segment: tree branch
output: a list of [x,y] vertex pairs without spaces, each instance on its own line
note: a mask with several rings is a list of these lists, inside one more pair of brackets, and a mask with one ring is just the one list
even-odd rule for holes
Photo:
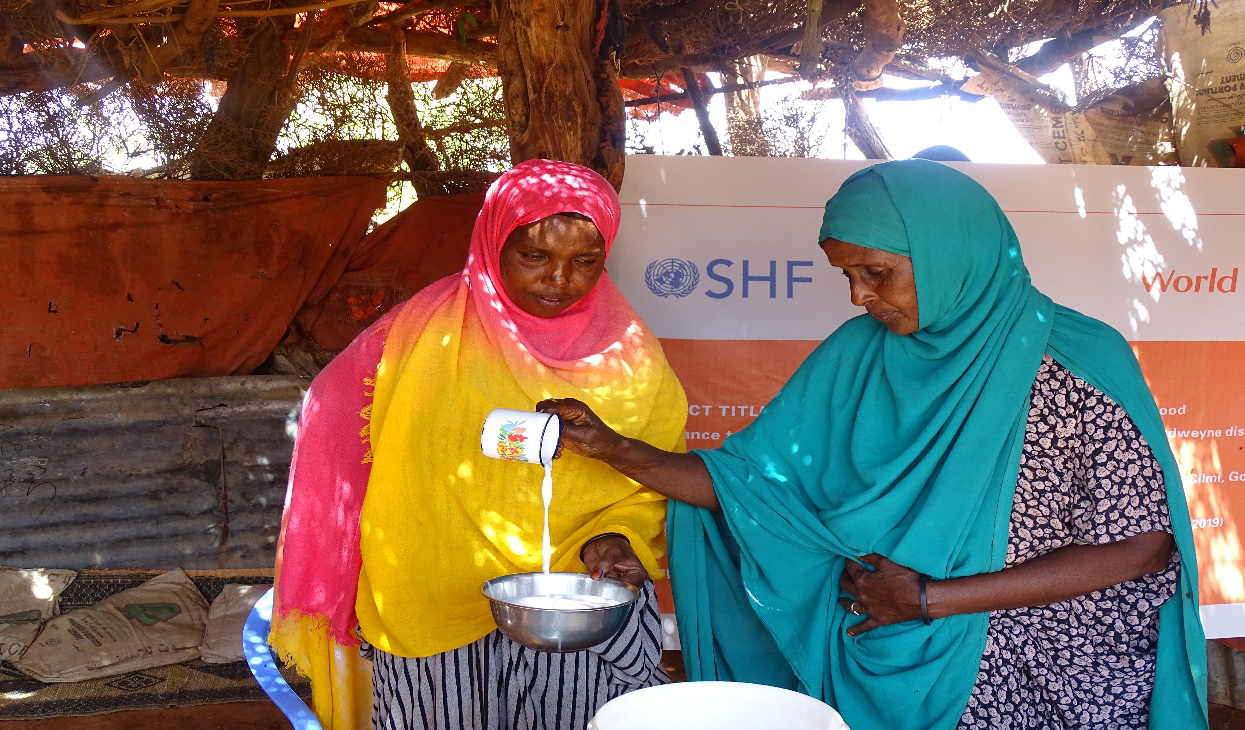
[[[702,52],[681,54],[646,63],[624,62],[618,75],[624,78],[641,79],[659,77],[668,73],[677,72],[684,68],[695,71],[717,70],[723,58],[744,58],[755,55],[772,56],[786,55],[780,51],[789,48],[801,40],[805,34],[802,26],[761,38],[743,47],[722,48],[718,47]],[[854,8],[853,3],[823,4],[819,28],[823,29],[847,16]],[[835,47],[841,45],[825,41],[825,47]],[[655,33],[649,33],[647,37],[652,38]]]
[[982,68],[1013,79],[1026,89],[1034,102],[1054,112],[1063,113],[1070,111],[1071,107],[1057,90],[1043,83],[1031,74],[1003,61],[993,54],[979,49],[972,49],[966,54]]
[[[386,59],[387,100],[397,129],[403,158],[412,173],[438,171],[440,167],[436,154],[430,147],[419,118],[411,85],[409,61],[404,32],[396,26],[390,26],[391,38],[391,47]],[[419,197],[425,197],[440,191],[415,184],[416,192]]]
[[823,0],[808,0],[806,17],[799,56],[799,73],[805,80],[812,80],[815,75],[815,68],[821,57],[823,50],[822,32],[819,21],[823,7]]
[[894,58],[904,37],[906,26],[897,0],[864,0],[861,18],[865,29],[865,46],[857,55],[851,66],[852,73],[855,79],[853,86],[858,91],[872,90],[882,86],[881,77],[884,69]]
[[[406,30],[405,41],[408,55],[412,56],[462,62],[470,64],[496,67],[497,44],[468,38],[464,44],[453,36],[435,32]],[[383,54],[389,51],[390,42],[388,26],[370,25],[351,29],[346,34],[340,50]]]
[[891,159],[891,155],[871,121],[855,90],[849,86],[844,86],[841,93],[844,102],[846,117],[845,132],[849,138],[867,159],[876,160],[884,160]]
[[1014,63],[1014,67],[1036,76],[1051,72],[1072,58],[1093,48],[1102,43],[1105,38],[1117,38],[1140,26],[1154,17],[1153,12],[1134,11],[1127,15],[1100,26],[1066,36],[1055,37],[1045,43],[1033,54]]
[[48,91],[80,83],[89,83],[107,80],[124,72],[124,63],[111,52],[96,48],[71,48],[61,49],[58,53],[23,54],[24,58],[20,64],[0,69],[0,96],[7,96],[30,91]]
[[412,2],[386,15],[377,17],[372,20],[370,24],[389,24],[394,25],[402,23],[414,16],[437,10],[456,10],[463,6],[462,0],[426,0],[422,2]]
[[698,81],[692,71],[685,68],[682,72],[684,83],[695,110],[706,145],[710,155],[719,156],[723,154],[716,132],[709,118],[707,107]]
[[[154,15],[113,15],[113,11],[92,13],[76,18],[69,16],[58,9],[55,16],[62,22],[71,25],[110,25],[133,24],[166,24],[180,21],[186,16],[182,14]],[[371,0],[326,0],[326,2],[302,6],[261,10],[229,10],[220,12],[215,16],[220,18],[261,17],[269,17],[295,15],[332,8],[369,2]]]
[[[715,87],[707,91],[701,90],[702,97],[722,93],[727,93],[759,88],[767,86],[786,84],[802,80],[797,75],[782,78],[732,84]],[[685,91],[661,94],[646,98],[629,100],[624,103],[626,107],[636,107],[672,101],[683,100],[690,98],[690,93]]]

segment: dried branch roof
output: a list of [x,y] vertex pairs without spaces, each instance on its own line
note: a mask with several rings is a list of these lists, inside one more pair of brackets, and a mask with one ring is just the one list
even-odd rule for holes
[[[1058,39],[1057,45],[1016,65],[1033,73],[1097,38],[1115,35],[1172,2],[1154,0],[620,0],[625,29],[618,55],[623,78],[648,79],[683,69],[718,70],[738,59],[761,54],[807,78],[862,80],[862,71],[880,67],[891,73],[938,75],[925,69],[927,58],[943,57],[1008,59],[1009,52],[1041,39]],[[284,25],[291,45],[306,40],[305,64],[346,52],[383,54],[389,47],[391,26],[405,29],[409,55],[428,61],[414,68],[423,79],[440,75],[451,61],[486,68],[495,64],[497,26],[488,0],[421,0],[410,2],[379,2],[372,0],[81,0],[8,0],[9,8],[0,12],[0,94],[56,88],[74,83],[139,78],[154,82],[162,74],[227,80],[245,54],[250,29],[267,20]],[[353,72],[379,74],[364,64],[355,64]]]
[[[0,118],[0,173],[108,171],[92,146],[110,132],[112,148],[132,145],[117,119],[141,119],[147,155],[158,163],[144,173],[175,177],[209,174],[345,174],[395,170],[411,137],[375,94],[394,73],[395,48],[405,48],[411,80],[438,80],[430,98],[420,101],[426,143],[434,145],[440,162],[409,173],[424,175],[493,169],[507,157],[501,100],[497,90],[472,80],[496,75],[498,23],[488,0],[0,0]],[[816,94],[886,94],[884,74],[928,80],[928,93],[959,93],[966,76],[949,77],[947,59],[1005,74],[1031,86],[1038,101],[1057,109],[1063,102],[1033,78],[1152,17],[1165,6],[1184,4],[1204,20],[1209,0],[787,0],[595,0],[601,19],[596,42],[615,59],[625,94],[636,104],[683,89],[700,71],[719,71],[737,80],[740,60],[762,58],[767,69],[822,83]],[[215,118],[221,83],[254,76],[257,57],[288,90],[282,116],[298,103],[316,110],[304,116],[296,110],[284,129],[297,141],[269,164],[266,151],[252,156],[266,169],[249,171],[227,141],[240,137],[227,129],[204,134]],[[432,101],[450,106],[428,112]],[[729,82],[720,90],[747,87]],[[205,94],[203,80],[217,89]]]

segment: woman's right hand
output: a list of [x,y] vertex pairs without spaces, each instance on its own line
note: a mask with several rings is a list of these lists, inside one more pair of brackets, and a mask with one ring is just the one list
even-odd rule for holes
[[597,459],[605,460],[623,444],[625,438],[609,427],[583,402],[572,398],[542,400],[536,406],[537,412],[556,414],[561,420],[561,436],[558,449],[568,448],[574,453]]

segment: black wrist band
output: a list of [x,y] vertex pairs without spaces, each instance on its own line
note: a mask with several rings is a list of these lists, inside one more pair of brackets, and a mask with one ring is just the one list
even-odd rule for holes
[[605,532],[597,535],[589,539],[584,543],[579,552],[579,557],[582,563],[584,557],[584,553],[588,545],[598,540],[611,537],[618,537],[624,539],[630,546],[630,540],[626,535],[616,532]]
[[925,625],[931,624],[931,618],[928,612],[928,607],[927,584],[929,579],[927,575],[923,574],[919,574],[918,583],[919,581],[919,598],[921,615],[921,619]]

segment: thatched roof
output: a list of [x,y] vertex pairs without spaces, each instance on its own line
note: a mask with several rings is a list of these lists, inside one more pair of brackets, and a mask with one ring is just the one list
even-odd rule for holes
[[[1008,59],[1009,52],[1040,40],[1056,39],[1036,55],[1015,61],[1017,69],[1040,73],[1107,37],[1114,37],[1173,2],[1148,0],[928,0],[608,0],[621,10],[620,76],[643,80],[682,69],[717,70],[735,60],[760,54],[813,78],[835,78],[868,70],[884,60],[892,73],[938,76],[924,68],[929,57]],[[266,20],[284,24],[305,62],[347,52],[383,54],[390,48],[389,28],[405,30],[409,55],[433,62],[418,65],[420,75],[440,75],[451,61],[485,67],[495,66],[497,25],[490,0],[419,0],[410,2],[273,0],[8,0],[9,9],[0,11],[0,93],[50,89],[72,83],[141,77],[152,83],[158,72],[227,80],[246,53],[251,29]],[[1204,2],[1195,2],[1192,11],[1205,11]]]
[[[269,85],[286,83],[295,95],[306,93],[316,78],[339,76],[376,80],[392,79],[394,48],[403,48],[410,62],[402,71],[415,80],[441,79],[436,97],[449,96],[465,79],[493,75],[498,65],[499,21],[491,0],[422,0],[402,2],[355,0],[7,0],[0,14],[0,99],[70,89],[81,106],[95,104],[121,88],[141,108],[145,102],[153,122],[179,114],[176,99],[196,99],[195,79],[231,83],[243,75],[253,79],[268,69]],[[923,79],[943,93],[954,93],[962,81],[945,73],[945,59],[957,59],[972,68],[989,68],[1039,86],[1034,78],[1110,37],[1117,37],[1175,2],[1149,0],[595,0],[594,50],[610,57],[633,105],[656,92],[700,91],[687,88],[688,73],[731,70],[740,59],[763,57],[767,67],[855,93],[878,93],[886,74]],[[593,0],[531,0],[556,24],[561,11]],[[451,124],[486,125],[488,119],[467,116]],[[1193,0],[1189,12],[1206,14],[1207,0]],[[174,133],[193,137],[193,128]],[[1026,49],[1046,39],[1032,54]]]

